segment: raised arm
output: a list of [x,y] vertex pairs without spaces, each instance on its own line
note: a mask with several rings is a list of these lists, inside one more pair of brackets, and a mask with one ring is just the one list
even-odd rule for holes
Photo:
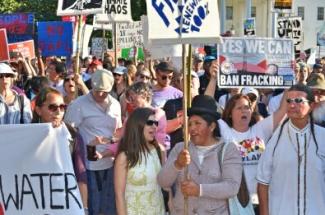
[[217,60],[213,60],[215,61],[212,61],[209,71],[210,75],[210,79],[207,87],[204,93],[206,95],[208,95],[214,98],[216,87],[217,89],[217,77],[219,70],[219,65]]

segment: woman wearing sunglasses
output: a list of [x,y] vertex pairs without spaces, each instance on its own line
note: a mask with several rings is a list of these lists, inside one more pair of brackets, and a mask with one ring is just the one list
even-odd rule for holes
[[[64,103],[64,99],[61,93],[57,90],[53,88],[48,87],[42,89],[37,96],[35,100],[35,109],[33,113],[33,119],[32,123],[52,123],[53,127],[59,127],[64,123],[63,119],[67,105]],[[81,156],[83,152],[80,146],[82,145],[82,138],[78,135],[76,130],[71,126],[69,124],[65,124],[67,127],[73,139],[69,147],[73,157],[73,161],[75,172],[77,179],[84,207],[87,207],[87,184],[85,164],[84,160]]]
[[158,122],[155,117],[155,111],[149,108],[137,108],[130,116],[126,124],[125,133],[122,139],[121,139],[115,163],[114,175],[115,191],[116,198],[117,214],[122,215],[132,214],[151,215],[161,215],[165,214],[163,198],[160,187],[157,182],[157,175],[161,167],[161,153],[158,143],[155,138],[155,135],[158,124]]
[[32,118],[32,114],[30,106],[30,101],[23,95],[18,95],[16,91],[12,90],[14,79],[16,77],[16,73],[12,70],[10,66],[4,63],[0,63],[0,124],[19,124],[30,123]]
[[69,105],[72,101],[78,97],[78,95],[83,95],[88,94],[89,91],[87,87],[83,81],[80,75],[76,74],[68,74],[64,79],[63,85],[66,95],[64,96],[64,100],[65,104]]

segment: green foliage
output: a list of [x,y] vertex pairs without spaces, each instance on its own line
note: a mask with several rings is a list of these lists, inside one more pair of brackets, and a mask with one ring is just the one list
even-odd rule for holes
[[131,0],[131,5],[132,17],[134,21],[139,21],[141,16],[146,14],[146,1],[144,0]]
[[11,0],[1,0],[0,3],[0,13],[9,13],[20,12],[21,8],[25,3],[25,1]]

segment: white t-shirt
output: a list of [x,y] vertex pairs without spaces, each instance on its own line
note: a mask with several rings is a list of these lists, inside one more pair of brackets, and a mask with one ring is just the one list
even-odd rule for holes
[[234,129],[229,127],[222,119],[218,120],[219,125],[221,133],[221,135],[226,141],[230,141],[235,143],[242,157],[247,185],[250,195],[251,195],[252,203],[257,204],[258,202],[256,187],[257,186],[256,175],[258,162],[261,155],[265,149],[265,145],[271,136],[273,132],[273,114],[255,124],[254,126],[250,127],[248,131],[244,132],[239,132]]
[[[319,215],[325,213],[325,160],[325,145],[323,144],[325,139],[325,129],[315,125],[314,130],[319,149],[316,155],[316,145],[311,135],[309,123],[305,128],[300,130],[293,126],[290,121],[284,125],[281,136],[277,145],[280,128],[277,129],[268,144],[266,149],[261,158],[258,166],[257,177],[258,182],[269,186],[269,211],[270,215],[295,215],[300,214],[304,214],[304,202],[306,202],[306,214],[311,215]],[[307,157],[304,148],[305,142],[306,137]],[[299,152],[300,156],[298,158],[298,144],[299,146]],[[298,185],[300,191],[298,195]],[[306,184],[304,179],[306,175]],[[297,173],[299,168],[300,174]],[[300,200],[298,204],[298,196]],[[304,191],[306,188],[306,194]],[[306,166],[305,164],[306,157]]]
[[[105,109],[97,104],[93,98],[91,92],[86,95],[80,97],[73,101],[68,107],[65,117],[64,121],[70,124],[74,127],[78,128],[79,132],[83,139],[85,145],[89,144],[96,137],[94,136],[112,137],[117,128],[119,128],[122,126],[121,119],[121,110],[119,102],[110,95],[108,95],[108,99],[109,103]],[[85,153],[86,167],[89,170],[102,170],[107,169],[113,166],[113,158],[109,157],[103,158],[97,161],[89,161],[86,157]],[[95,147],[98,152],[103,152],[110,146],[102,144]]]

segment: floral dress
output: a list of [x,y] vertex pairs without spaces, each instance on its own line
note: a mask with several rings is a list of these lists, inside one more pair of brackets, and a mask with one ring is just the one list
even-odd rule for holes
[[130,168],[128,171],[127,177],[125,199],[126,199],[127,209],[128,215],[162,215],[165,213],[164,206],[163,195],[162,197],[161,189],[157,182],[157,175],[161,168],[161,166],[158,155],[154,148],[147,156],[142,155],[141,163],[139,163],[134,167]]

